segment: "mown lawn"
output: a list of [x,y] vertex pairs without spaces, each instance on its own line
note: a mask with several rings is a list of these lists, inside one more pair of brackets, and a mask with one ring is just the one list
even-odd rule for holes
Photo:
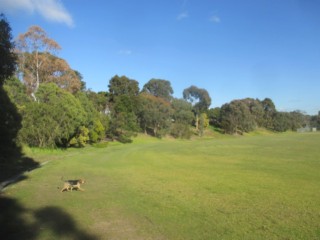
[[[221,139],[207,138],[195,140],[162,140],[140,137],[131,144],[111,144],[106,148],[89,147],[84,149],[63,151],[29,151],[30,156],[41,161],[52,160],[40,168],[27,174],[27,179],[11,186],[0,196],[7,201],[0,207],[6,209],[5,214],[8,234],[14,239],[177,239],[314,239],[320,239],[320,133],[305,134],[287,133],[288,134],[219,138]],[[88,181],[83,186],[85,192],[76,191],[59,193],[62,185],[61,176],[65,179],[84,178]]]

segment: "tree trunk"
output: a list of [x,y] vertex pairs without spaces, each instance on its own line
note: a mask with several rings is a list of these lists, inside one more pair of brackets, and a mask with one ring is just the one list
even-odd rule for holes
[[196,130],[200,129],[199,128],[199,117],[197,113],[196,115],[196,121],[195,119]]

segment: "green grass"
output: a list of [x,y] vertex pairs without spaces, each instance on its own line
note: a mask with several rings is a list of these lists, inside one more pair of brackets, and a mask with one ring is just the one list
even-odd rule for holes
[[[9,187],[5,192],[4,197],[15,199],[25,210],[18,211],[20,221],[35,230],[33,239],[99,239],[263,239],[320,239],[320,133],[304,134],[289,133],[285,134],[256,133],[252,136],[213,138],[190,140],[154,139],[142,136],[138,137],[132,144],[110,144],[105,148],[96,148],[92,147],[62,151],[53,151],[29,150],[28,155],[43,162],[47,159],[52,160],[41,168],[29,173],[27,179]],[[79,191],[60,193],[58,188],[62,187],[61,176],[67,179],[84,177],[88,182],[83,186],[86,192]],[[21,236],[25,228],[15,234]]]

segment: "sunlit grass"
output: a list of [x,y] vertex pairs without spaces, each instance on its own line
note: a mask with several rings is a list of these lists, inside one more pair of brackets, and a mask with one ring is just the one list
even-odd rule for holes
[[[19,200],[25,207],[36,210],[48,206],[56,206],[69,213],[81,228],[104,239],[320,239],[320,153],[319,149],[320,134],[297,134],[291,133],[274,135],[266,133],[262,135],[213,139],[184,140],[158,139],[140,136],[134,143],[125,145],[111,144],[106,148],[91,148],[60,152],[33,152],[33,157],[47,158],[53,160],[41,168],[28,174],[28,179],[7,189],[6,194]],[[66,179],[83,177],[88,181],[84,186],[86,192],[72,192],[60,193],[58,188],[62,186],[61,176]],[[41,237],[52,236],[49,229],[44,228]]]

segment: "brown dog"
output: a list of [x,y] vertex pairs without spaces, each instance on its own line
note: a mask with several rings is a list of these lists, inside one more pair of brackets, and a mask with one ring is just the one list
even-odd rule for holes
[[83,179],[80,179],[76,180],[70,180],[64,181],[64,185],[61,191],[61,192],[66,191],[72,191],[74,189],[81,190],[79,191],[83,191],[85,190],[80,187],[81,184],[85,183],[85,180]]

